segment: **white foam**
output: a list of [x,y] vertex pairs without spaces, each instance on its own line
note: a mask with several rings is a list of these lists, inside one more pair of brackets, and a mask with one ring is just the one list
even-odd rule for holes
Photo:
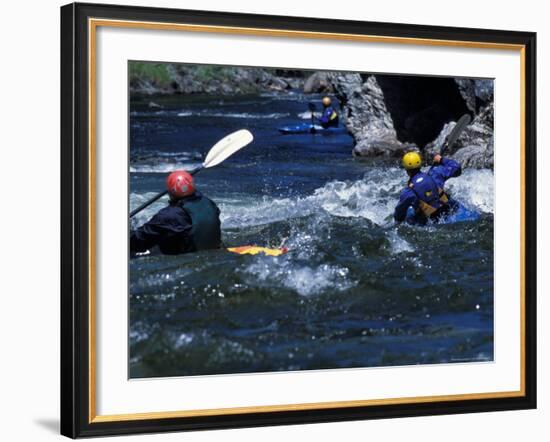
[[[311,195],[304,197],[287,198],[243,196],[214,199],[221,209],[222,228],[233,228],[260,225],[306,216],[316,213],[323,213],[343,217],[362,217],[380,226],[391,226],[393,222],[393,212],[401,191],[406,184],[407,178],[403,170],[396,167],[390,168],[373,167],[368,170],[368,166],[363,179],[356,181],[332,181],[317,189]],[[467,169],[461,177],[450,179],[447,187],[455,198],[470,209],[486,213],[493,213],[494,201],[494,176],[492,171]],[[144,198],[132,193],[130,201],[132,207],[137,207]],[[150,206],[142,216],[154,214],[155,206]]]
[[263,113],[227,112],[212,111],[205,110],[203,111],[181,111],[177,113],[177,116],[182,117],[214,117],[225,118],[248,119],[272,119],[283,118],[291,115],[288,113],[271,113],[267,114]]
[[469,209],[487,213],[494,213],[494,172],[488,169],[466,169],[460,177],[449,180],[446,187],[453,196],[455,198],[462,203]]
[[411,252],[415,251],[415,248],[398,234],[397,230],[392,230],[386,234],[390,244],[390,250],[392,254],[397,254],[402,253]]
[[152,165],[144,164],[135,164],[129,168],[130,173],[169,173],[175,170],[183,169],[186,170],[190,170],[197,167],[203,163],[197,162],[166,162]]
[[306,112],[299,113],[298,116],[299,118],[307,120],[311,120],[313,114],[314,117],[315,115],[315,113],[311,114],[313,113],[310,111],[304,111]]
[[272,260],[259,260],[254,262],[245,268],[245,272],[254,275],[256,281],[265,282],[283,286],[289,289],[296,291],[299,295],[306,296],[317,294],[329,288],[335,290],[342,291],[354,286],[356,283],[348,278],[349,270],[344,267],[333,265],[323,264],[317,267],[305,266],[300,266],[285,260]]
[[[140,212],[130,219],[131,227],[133,229],[138,227],[146,222],[156,213],[163,207],[167,205],[166,199],[161,198]],[[154,192],[148,192],[143,194],[133,193],[130,194],[130,199],[129,203],[130,207],[130,211],[138,207],[158,194]]]
[[312,195],[306,197],[290,198],[276,198],[264,197],[260,200],[248,201],[234,205],[220,199],[219,203],[222,210],[222,221],[225,227],[234,227],[264,224],[309,215],[319,210],[334,215],[344,217],[363,217],[379,225],[384,225],[388,223],[398,198],[399,192],[404,183],[402,178],[397,177],[395,173],[383,177],[379,168],[376,173],[367,173],[364,179],[354,182],[332,181],[320,188],[316,189]]
[[193,333],[181,333],[177,338],[175,344],[175,348],[178,349],[186,346],[190,344],[194,341],[195,337]]
[[189,152],[183,151],[180,151],[176,152],[155,152],[153,153],[154,157],[164,157],[186,159],[199,158],[203,157],[201,153],[196,151]]

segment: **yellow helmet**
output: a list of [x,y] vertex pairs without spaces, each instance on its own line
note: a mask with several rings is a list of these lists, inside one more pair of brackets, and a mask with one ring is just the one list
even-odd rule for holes
[[331,103],[331,99],[327,96],[325,96],[322,100],[323,105],[325,106],[329,106]]
[[421,157],[419,153],[415,151],[412,151],[407,153],[403,156],[402,163],[403,167],[408,170],[411,170],[418,169],[422,166],[422,162]]

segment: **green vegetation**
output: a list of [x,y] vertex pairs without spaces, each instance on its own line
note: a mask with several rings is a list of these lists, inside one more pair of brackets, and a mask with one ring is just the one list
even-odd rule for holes
[[129,63],[129,79],[131,83],[144,82],[150,82],[161,87],[166,86],[171,82],[171,78],[167,68],[167,65],[163,63],[139,62],[133,61]]
[[287,78],[294,80],[300,72],[263,68],[207,65],[196,65],[139,61],[130,61],[129,66],[129,82],[132,93],[148,95],[159,94],[188,94],[201,93],[226,95],[256,93],[261,90],[283,90],[297,85],[291,86]]
[[236,69],[232,67],[219,66],[209,65],[200,65],[192,67],[192,71],[194,71],[194,76],[199,80],[205,81],[218,80],[222,80],[230,77],[236,73]]

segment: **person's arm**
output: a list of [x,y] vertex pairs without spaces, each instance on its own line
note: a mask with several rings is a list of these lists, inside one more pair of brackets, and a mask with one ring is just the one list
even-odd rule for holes
[[418,209],[418,199],[414,192],[411,189],[407,188],[401,192],[400,199],[395,209],[394,214],[394,218],[396,222],[401,222],[405,221],[407,214],[408,208],[412,206],[415,211]]
[[131,231],[130,238],[130,251],[140,253],[148,250],[158,244],[163,230],[156,219],[157,215],[155,215],[152,219],[137,229]]
[[430,174],[437,180],[439,185],[442,185],[448,179],[460,176],[462,172],[461,165],[454,160],[448,158],[444,158],[437,154],[434,158],[434,162],[435,166],[431,169]]
[[191,222],[186,212],[170,207],[166,207],[160,211],[147,222],[136,230],[131,231],[130,240],[130,250],[133,252],[144,252],[159,244],[163,239],[183,231],[191,228]]

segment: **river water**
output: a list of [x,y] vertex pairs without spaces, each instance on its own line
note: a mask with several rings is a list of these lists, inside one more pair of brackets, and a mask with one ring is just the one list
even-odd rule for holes
[[[447,182],[452,195],[467,207],[482,214],[478,221],[417,227],[393,224],[392,212],[407,177],[394,160],[361,160],[351,157],[352,139],[347,135],[279,135],[276,127],[308,121],[307,102],[312,96],[267,94],[241,97],[183,96],[151,99],[162,108],[148,107],[149,99],[131,101],[130,128],[130,206],[131,210],[163,189],[167,172],[197,166],[214,142],[233,131],[247,127],[255,136],[254,142],[219,166],[196,175],[196,186],[220,206],[224,243],[228,246],[248,245],[287,246],[290,253],[280,257],[242,256],[219,250],[176,256],[153,255],[130,260],[129,320],[130,368],[131,378],[362,367],[489,361],[493,359],[493,173],[489,170],[466,170],[461,177]],[[132,219],[132,228],[141,225],[167,202],[162,199]]]

